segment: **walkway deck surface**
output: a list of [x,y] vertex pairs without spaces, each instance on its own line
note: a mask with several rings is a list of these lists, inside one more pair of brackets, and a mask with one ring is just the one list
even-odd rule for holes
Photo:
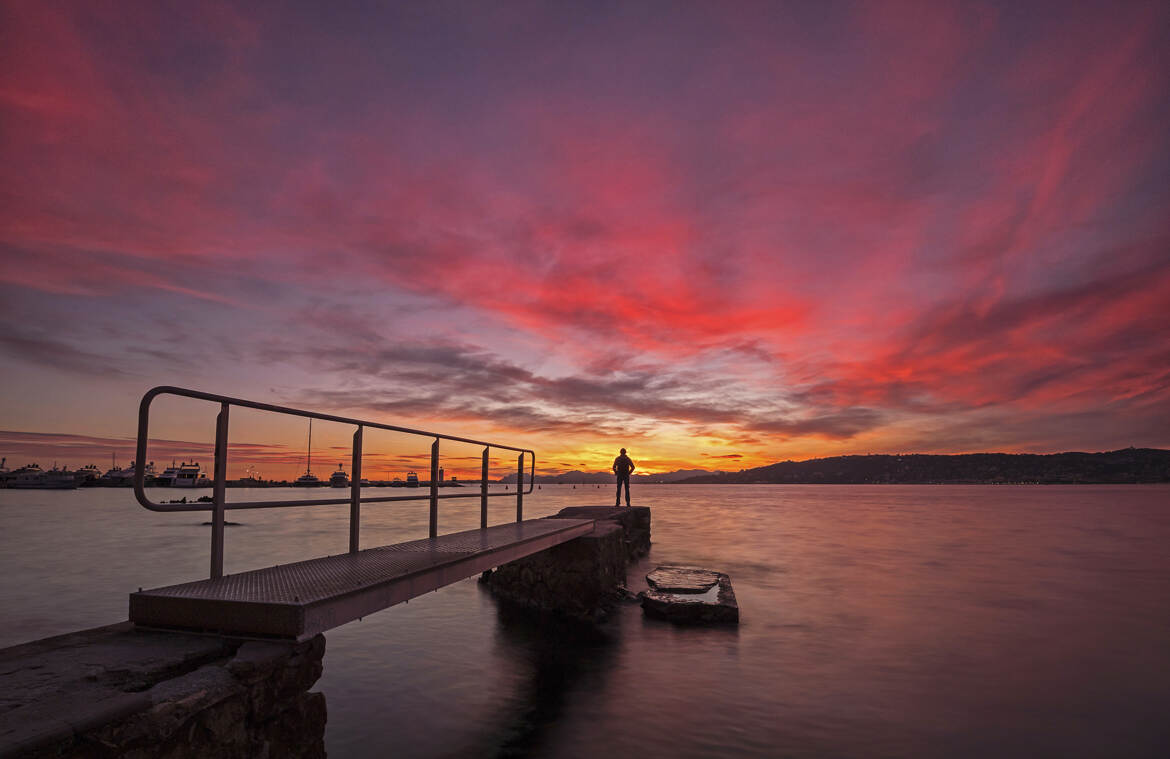
[[304,639],[324,631],[500,565],[535,553],[591,532],[595,523],[590,519],[535,519],[332,556],[134,593],[130,594],[129,619],[138,625],[204,631],[232,635]]

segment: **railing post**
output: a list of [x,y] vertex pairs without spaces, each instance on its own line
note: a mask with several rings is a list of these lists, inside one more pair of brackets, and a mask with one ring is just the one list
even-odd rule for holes
[[480,521],[482,530],[487,528],[488,510],[488,487],[489,465],[489,448],[485,446],[482,456],[481,483],[481,517]]
[[431,448],[430,498],[430,503],[429,536],[433,538],[437,537],[438,517],[438,488],[439,448],[439,438],[435,438]]
[[361,470],[363,434],[363,427],[359,425],[353,436],[353,442],[351,466],[350,536],[349,543],[349,553],[357,553],[359,549],[360,526]]
[[217,417],[214,456],[214,470],[212,522],[211,561],[211,579],[221,578],[223,574],[226,482],[227,474],[227,445],[229,410],[229,404],[222,401],[220,411]]
[[524,470],[523,465],[524,455],[522,451],[518,457],[517,485],[516,504],[516,521],[519,522],[523,521],[523,480]]

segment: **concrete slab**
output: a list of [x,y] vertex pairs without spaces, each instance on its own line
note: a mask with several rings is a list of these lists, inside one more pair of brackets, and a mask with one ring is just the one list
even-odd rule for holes
[[641,594],[643,610],[647,614],[679,624],[737,624],[739,620],[739,610],[729,575],[699,568],[671,566],[659,567],[647,575],[647,581],[652,587]]

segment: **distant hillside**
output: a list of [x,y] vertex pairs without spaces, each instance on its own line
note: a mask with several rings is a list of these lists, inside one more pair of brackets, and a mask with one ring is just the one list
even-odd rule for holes
[[695,484],[740,483],[910,484],[923,483],[1007,483],[1032,482],[1049,484],[1072,483],[1145,483],[1170,482],[1170,450],[1129,448],[1110,452],[1096,453],[1069,452],[1042,455],[993,453],[949,455],[929,455],[925,454],[844,456],[802,461],[787,461],[737,472],[697,476],[682,481]]
[[[616,476],[611,472],[591,472],[574,471],[556,475],[536,475],[535,483],[558,484],[613,484]],[[675,482],[699,476],[709,476],[722,474],[722,472],[697,469],[691,469],[649,475],[634,473],[631,477],[631,484],[642,483],[662,483]],[[501,478],[498,482],[505,483],[516,483],[517,475],[513,473]]]

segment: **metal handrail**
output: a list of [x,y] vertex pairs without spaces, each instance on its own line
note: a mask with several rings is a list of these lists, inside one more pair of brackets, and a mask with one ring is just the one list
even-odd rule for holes
[[[211,578],[222,577],[223,562],[224,511],[228,509],[272,508],[350,504],[350,553],[359,551],[360,504],[418,500],[430,500],[429,537],[437,537],[438,500],[479,497],[481,501],[481,528],[487,528],[487,498],[513,495],[507,492],[488,493],[489,452],[492,448],[517,452],[516,522],[523,520],[523,495],[533,493],[535,477],[535,454],[533,450],[484,441],[235,398],[172,386],[159,386],[148,391],[140,401],[134,479],[134,491],[137,502],[149,510],[161,512],[212,511]],[[353,437],[350,497],[280,501],[226,502],[228,410],[232,406],[353,425],[357,427]],[[145,494],[145,472],[149,434],[149,415],[152,402],[160,395],[172,395],[219,403],[214,454],[213,496],[211,503],[162,504],[150,500]],[[360,484],[363,429],[367,427],[432,438],[430,486],[426,495],[362,497]],[[483,445],[480,493],[438,494],[439,440]],[[522,487],[525,454],[529,454],[529,486],[526,492]]]

